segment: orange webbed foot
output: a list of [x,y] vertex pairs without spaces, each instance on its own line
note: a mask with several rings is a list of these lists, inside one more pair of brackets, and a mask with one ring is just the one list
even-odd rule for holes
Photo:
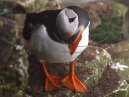
[[55,90],[61,87],[61,78],[58,77],[53,75],[50,75],[46,77],[45,85],[44,90],[46,91],[50,91]]
[[45,83],[44,90],[48,92],[49,91],[55,90],[61,87],[61,80],[63,79],[54,75],[49,74],[46,67],[46,64],[43,64],[43,67],[46,77]]
[[71,70],[69,75],[66,76],[62,81],[63,86],[73,89],[78,92],[86,92],[87,90],[87,89],[83,83],[75,76],[74,71],[74,62],[71,62],[70,65],[70,70]]

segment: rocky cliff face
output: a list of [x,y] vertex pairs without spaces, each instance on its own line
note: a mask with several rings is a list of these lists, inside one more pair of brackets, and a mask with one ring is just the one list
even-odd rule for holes
[[[88,11],[90,18],[92,26],[91,25],[90,42],[88,47],[77,59],[77,63],[75,66],[75,72],[79,79],[83,81],[87,86],[88,92],[83,94],[81,93],[77,93],[72,90],[63,87],[60,89],[49,93],[43,92],[43,88],[45,77],[41,65],[34,55],[28,55],[26,50],[27,50],[26,42],[22,36],[22,30],[24,25],[25,15],[26,12],[37,12],[42,11],[48,9],[54,9],[61,8],[60,1],[56,0],[46,1],[48,0],[5,0],[7,1],[2,0],[0,3],[0,51],[1,49],[0,58],[0,96],[3,97],[74,97],[129,97],[129,67],[128,69],[129,63],[129,39],[125,40],[123,38],[118,41],[116,37],[117,42],[112,41],[111,37],[107,39],[101,39],[104,37],[105,33],[109,34],[110,31],[113,35],[112,36],[117,36],[116,32],[122,27],[123,20],[128,8],[126,6],[113,2],[94,2],[86,4],[79,5]],[[59,64],[48,64],[47,67],[50,72],[59,76],[63,77],[68,73],[69,69],[69,65],[61,63]],[[107,40],[110,40],[110,42],[107,44]],[[99,37],[99,40],[96,39]],[[122,32],[117,32],[120,33]]]

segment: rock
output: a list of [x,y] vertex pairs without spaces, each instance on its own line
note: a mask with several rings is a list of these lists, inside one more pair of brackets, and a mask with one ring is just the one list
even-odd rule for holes
[[[126,40],[115,44],[110,44],[109,46],[109,43],[106,47],[106,44],[101,45],[101,47],[107,50],[110,55],[111,55],[112,59],[113,62],[119,64],[117,63],[122,64],[129,67],[129,40]],[[129,82],[128,84],[129,80],[129,75],[128,77],[129,72],[129,68],[124,69],[123,71],[120,71],[120,68],[119,71],[117,71],[119,78],[120,78],[118,87],[110,93],[108,93],[106,97],[128,97],[129,95]]]
[[46,10],[51,9],[57,9],[61,7],[61,5],[60,7],[61,3],[60,0],[49,0],[51,1],[46,0],[42,1],[43,0],[7,0],[3,2],[5,3],[7,7],[9,7],[14,8],[11,10],[15,13],[22,13],[33,12],[37,12],[42,11],[48,9]]
[[[129,54],[129,40],[125,40],[127,41],[123,41],[115,44],[111,44],[107,50],[112,56],[113,60],[116,61],[114,60],[118,61],[119,59],[122,63],[124,61],[122,61],[121,60],[121,58],[124,59],[122,58],[126,59],[124,60],[125,62],[127,62],[122,64],[124,64],[128,63],[128,61],[125,61],[125,60],[128,60]],[[128,66],[129,66],[129,65],[128,64]]]
[[81,5],[81,7],[82,7],[87,11],[88,11],[90,17],[92,22],[92,25],[94,28],[100,25],[102,20],[104,19],[102,18],[108,18],[108,19],[116,17],[120,17],[122,16],[124,17],[128,10],[128,7],[122,4],[111,1],[102,1],[104,2],[100,1],[95,1],[97,2],[91,2]]
[[26,13],[26,11],[23,6],[13,0],[2,0],[0,6],[1,4],[1,9],[3,10],[7,10],[10,14],[10,12],[13,13]]
[[86,4],[83,4],[83,8],[88,12],[91,22],[91,27],[94,28],[95,28],[100,25],[102,21],[102,17],[104,17],[109,14],[111,10],[111,6],[108,6],[110,5],[103,2],[90,2]]
[[115,70],[111,69],[109,65],[108,64],[104,71],[96,86],[91,89],[87,95],[87,97],[104,97],[111,93],[113,91],[117,89],[118,88],[120,79],[117,72]]
[[[109,66],[108,64],[104,71],[100,79],[99,79],[97,84],[93,87],[92,88],[87,94],[86,96],[89,97],[128,97],[129,95],[128,96],[129,85],[125,79],[127,76],[127,75],[123,77],[124,73],[126,73],[129,69],[125,68],[125,70],[119,70],[119,71],[112,68],[111,67],[112,65],[110,64]],[[123,65],[122,65],[120,66],[125,66]],[[126,65],[125,67],[127,67]],[[117,68],[119,68],[118,66]]]
[[[21,39],[21,37],[19,33],[20,30],[18,29],[20,28],[17,22],[16,18],[14,14],[12,14],[12,10],[9,10],[5,5],[1,6],[1,2],[0,5],[0,39],[0,51],[1,49],[0,58],[0,92],[0,96],[3,97],[14,97],[15,93],[17,93],[17,92],[20,88],[24,89],[26,85],[27,80],[27,65],[22,64],[22,62],[19,58],[24,60],[24,59],[26,56],[25,51],[23,49],[23,45]],[[23,74],[25,75],[22,75]]]
[[25,67],[23,64],[22,68],[19,68],[21,64],[18,60],[19,58],[23,56],[23,53],[24,51],[21,45],[21,41],[20,41],[18,36],[19,34],[19,30],[17,25],[16,20],[13,14],[9,13],[5,13],[1,15],[0,16],[0,51],[1,49],[0,58],[0,90],[0,96],[2,97],[6,97],[11,96],[9,97],[14,97],[14,95],[21,86],[22,88],[24,83],[25,85],[25,79],[26,75],[25,73],[24,78],[22,74],[26,71],[23,71],[23,67]]
[[[116,44],[112,44],[107,50],[112,56],[113,61],[116,62],[120,62],[120,63],[125,65],[129,67],[129,40],[125,40],[127,41],[123,41]],[[119,71],[118,73],[121,80],[120,79],[120,84],[118,88],[109,95],[109,97],[128,97],[129,95],[129,84],[128,82],[129,78],[128,73],[129,75],[129,69],[125,69],[124,71]]]
[[17,92],[14,96],[15,97],[33,97],[29,95],[24,92],[25,91],[20,90],[18,91]]
[[15,39],[17,32],[18,34],[15,20],[10,19],[2,17],[0,17],[0,44],[1,44],[0,48],[1,52],[2,50],[0,58],[1,63],[7,63],[10,59],[12,56],[13,46],[15,45],[16,39],[16,37]]
[[[110,54],[104,49],[99,47],[93,46],[89,46],[84,53],[81,54],[81,56],[79,56],[78,63],[81,64],[85,64],[87,68],[91,69],[90,72],[92,71],[92,75],[87,78],[87,84],[90,90],[94,85],[95,85],[99,82],[98,81],[102,75],[102,74],[104,70],[108,63],[109,65],[112,61]],[[86,61],[87,60],[89,61]]]
[[[118,71],[117,71],[119,78],[120,78],[118,87],[113,91],[110,93],[106,95],[109,97],[128,97],[129,95],[129,85],[127,81],[129,77],[128,78],[128,74],[129,68],[125,68],[123,69],[122,69]],[[126,65],[121,65],[121,64],[119,65],[127,67]],[[117,62],[117,64],[118,64],[118,63]]]
[[[12,0],[12,2],[16,2],[21,5],[25,7],[30,5],[36,2],[34,1],[36,0],[16,0],[18,1]],[[45,0],[44,4],[46,2]]]

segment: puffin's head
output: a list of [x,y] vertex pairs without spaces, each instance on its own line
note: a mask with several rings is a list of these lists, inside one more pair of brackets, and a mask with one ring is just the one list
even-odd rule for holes
[[80,32],[81,32],[88,26],[89,22],[88,16],[86,12],[82,9],[76,6],[69,6],[69,7],[62,9],[60,13],[58,15],[56,20],[56,24],[59,34],[61,40],[65,43],[72,44],[80,34]]

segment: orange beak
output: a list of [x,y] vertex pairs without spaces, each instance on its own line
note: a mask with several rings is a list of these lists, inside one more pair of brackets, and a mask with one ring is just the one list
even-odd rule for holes
[[[83,29],[84,31],[84,26],[80,26],[76,33],[76,34],[73,35],[73,33],[68,33],[67,35],[68,39],[72,39],[69,41],[68,40],[68,44],[70,45],[68,45],[70,52],[71,55],[75,52],[82,37]],[[73,36],[75,37],[72,37]],[[71,40],[72,40],[72,41],[71,42]]]
[[68,46],[70,51],[71,56],[76,50],[76,48],[77,48],[80,41],[82,37],[82,31],[81,31],[76,39],[73,44],[71,44]]
[[79,29],[79,34],[76,39],[72,44],[68,44],[70,45],[68,46],[70,51],[71,56],[76,50],[80,41],[82,37],[83,29],[84,31],[84,26],[80,26]]

